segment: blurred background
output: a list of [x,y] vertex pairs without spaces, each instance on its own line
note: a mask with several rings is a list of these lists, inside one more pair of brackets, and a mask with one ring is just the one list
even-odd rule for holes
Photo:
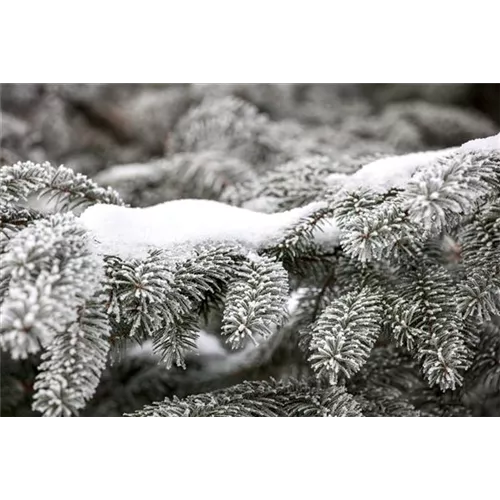
[[92,176],[110,165],[145,162],[177,152],[169,139],[179,121],[188,111],[206,100],[221,99],[231,96],[247,101],[272,121],[286,124],[277,134],[301,136],[303,130],[318,143],[335,145],[338,150],[349,150],[354,142],[372,143],[375,151],[381,143],[385,152],[403,152],[452,146],[473,138],[497,132],[500,127],[500,84],[1,84],[1,162],[8,165],[20,160],[47,161],[68,166],[75,170]]

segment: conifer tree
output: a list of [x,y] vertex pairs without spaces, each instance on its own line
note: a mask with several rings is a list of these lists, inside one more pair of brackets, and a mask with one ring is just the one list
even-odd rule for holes
[[[2,414],[21,414],[20,406],[30,400],[32,411],[43,416],[110,415],[145,416],[458,416],[500,414],[500,135],[477,139],[491,132],[491,123],[484,118],[428,103],[387,107],[378,128],[374,118],[345,121],[334,139],[334,123],[310,126],[304,116],[321,118],[316,100],[325,99],[309,89],[308,104],[297,122],[261,112],[251,101],[266,102],[266,93],[240,100],[232,89],[195,88],[193,104],[178,120],[169,135],[166,157],[143,163],[115,166],[101,171],[94,180],[65,166],[24,160],[0,167],[0,345],[2,352]],[[279,90],[283,103],[292,102],[296,87]],[[408,140],[402,141],[396,127],[407,124]],[[447,135],[436,123],[443,119]]]

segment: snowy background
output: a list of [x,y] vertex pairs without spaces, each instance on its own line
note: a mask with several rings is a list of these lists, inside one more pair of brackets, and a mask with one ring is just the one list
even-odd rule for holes
[[[141,163],[170,154],[174,146],[169,139],[177,124],[186,111],[208,97],[236,96],[254,105],[273,122],[287,122],[276,134],[290,135],[293,130],[300,134],[305,128],[310,142],[333,145],[340,151],[353,150],[353,138],[363,142],[365,151],[376,150],[381,143],[385,149],[407,152],[455,146],[476,137],[485,137],[497,131],[500,123],[500,85],[496,84],[373,84],[368,85],[270,84],[249,85],[243,84],[147,85],[99,84],[4,84],[0,88],[2,113],[1,162],[7,165],[19,160],[46,161],[65,164],[75,170],[92,175],[114,164]],[[454,124],[453,129],[442,126],[447,124]]]

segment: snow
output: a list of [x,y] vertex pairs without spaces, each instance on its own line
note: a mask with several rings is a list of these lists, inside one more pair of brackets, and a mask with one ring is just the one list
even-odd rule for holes
[[457,151],[457,148],[450,148],[442,150],[413,153],[397,156],[393,156],[379,159],[365,165],[359,170],[345,180],[343,189],[348,190],[354,190],[364,186],[378,192],[383,192],[391,188],[404,186],[419,167],[427,165],[437,159],[453,152]]
[[[286,230],[294,226],[300,219],[325,206],[321,201],[285,212],[269,213],[227,205],[216,201],[187,199],[171,201],[146,208],[133,208],[100,204],[89,207],[82,213],[80,220],[93,236],[98,253],[115,255],[126,258],[146,256],[148,249],[162,249],[171,251],[173,255],[184,255],[197,245],[207,243],[226,243],[239,244],[250,252],[275,244],[283,235]],[[500,149],[500,134],[491,137],[470,141],[459,147],[382,158],[367,164],[351,176],[340,176],[336,174],[326,180],[336,184],[342,183],[341,191],[363,187],[382,192],[394,187],[401,187],[407,184],[419,167],[431,164],[437,159],[458,151],[488,151]],[[315,242],[321,245],[335,246],[339,244],[339,231],[335,219],[331,218],[314,232]],[[134,174],[146,174],[146,170],[138,164]]]
[[499,134],[485,138],[477,139],[469,141],[462,145],[460,149],[467,151],[492,151],[496,150],[500,151],[500,132]]
[[80,221],[90,232],[95,242],[97,253],[114,255],[124,258],[140,258],[146,256],[149,249],[164,249],[184,253],[188,252],[196,245],[207,243],[222,243],[227,242],[240,245],[249,250],[254,250],[275,244],[288,228],[293,227],[300,219],[325,206],[323,202],[317,202],[285,212],[270,214],[257,212],[209,200],[193,200],[188,199],[171,201],[144,208],[133,208],[103,204],[94,205],[86,209],[80,216]]
[[[369,188],[375,191],[382,192],[394,187],[404,187],[419,167],[429,165],[437,159],[458,151],[487,151],[500,150],[500,134],[493,136],[469,141],[458,147],[432,151],[420,152],[388,157],[379,159],[365,165],[351,176],[347,176],[343,181],[343,190],[353,190],[363,187]],[[326,179],[329,184],[335,184],[339,182],[338,174],[333,174]]]

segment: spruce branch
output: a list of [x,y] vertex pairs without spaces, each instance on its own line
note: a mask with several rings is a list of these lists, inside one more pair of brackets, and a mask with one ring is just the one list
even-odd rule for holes
[[63,166],[55,167],[49,163],[37,164],[30,162],[19,162],[11,166],[1,166],[0,171],[0,195],[5,202],[12,203],[23,201],[27,201],[30,195],[47,196],[50,202],[54,202],[56,211],[67,211],[97,203],[102,203],[124,205],[118,193],[111,188],[102,188],[84,175]]
[[154,350],[169,367],[174,365],[185,367],[185,354],[195,350],[199,330],[198,319],[203,304],[222,292],[235,271],[237,263],[242,260],[240,248],[229,245],[206,245],[197,248],[186,258],[176,260],[167,252],[159,250],[150,251],[146,258],[125,260],[111,256],[106,258],[111,295],[108,309],[119,326],[120,331],[138,339],[152,337]]
[[224,199],[232,204],[249,208],[255,207],[262,208],[267,212],[283,211],[302,206],[315,201],[324,199],[327,195],[331,197],[333,186],[327,182],[327,177],[340,171],[342,166],[325,156],[314,155],[296,159],[280,165],[259,176],[232,187],[224,192]]
[[486,262],[500,262],[500,196],[488,203],[484,204],[469,218],[465,222],[458,232],[457,239],[457,244],[460,249],[460,260],[465,267],[464,274],[470,270],[484,267]]
[[[431,386],[438,385],[444,390],[457,388],[462,383],[463,373],[470,363],[472,354],[468,349],[464,338],[460,313],[457,302],[456,286],[449,272],[441,266],[425,261],[413,264],[410,268],[402,267],[399,272],[401,286],[397,288],[398,297],[396,313],[400,315],[403,310],[406,315],[405,328],[411,331],[417,330],[415,354],[420,361],[425,376]],[[418,314],[411,314],[416,306]],[[396,314],[396,326],[399,320]],[[399,335],[397,327],[395,332]]]
[[2,201],[9,203],[20,201],[26,201],[30,195],[43,188],[50,182],[51,174],[53,173],[52,168],[48,163],[41,164],[36,164],[32,162],[19,162],[11,166],[4,166],[0,167],[0,190]]
[[77,415],[94,393],[100,380],[101,374],[105,367],[109,348],[109,340],[110,328],[108,318],[103,308],[105,297],[100,294],[87,301],[80,310],[77,320],[64,331],[56,335],[46,352],[42,354],[42,362],[40,366],[40,370],[34,385],[35,392],[33,406],[33,410],[40,412],[45,416],[68,416]]
[[288,297],[288,276],[282,266],[273,259],[266,257],[259,257],[243,263],[237,270],[237,277],[228,284],[228,293],[227,293],[221,332],[233,349],[241,347],[249,337],[257,345],[259,336],[265,339],[271,335],[272,329],[281,327],[287,316],[286,305]]
[[33,222],[43,217],[43,214],[36,210],[29,208],[11,205],[12,204],[1,202],[0,203],[0,253],[3,253],[8,242],[16,234]]
[[409,223],[406,214],[395,204],[387,205],[366,214],[362,217],[355,217],[343,226],[341,234],[341,242],[342,248],[346,254],[363,262],[402,257],[414,254],[414,238],[418,241],[417,232]]
[[473,210],[482,200],[500,193],[500,153],[475,153],[459,151],[443,158],[439,158],[433,163],[417,172],[409,182],[403,195],[411,220],[436,233],[451,229],[457,225],[462,218],[470,214]]
[[278,241],[268,248],[264,249],[264,253],[282,262],[285,269],[303,276],[315,272],[319,265],[319,273],[321,273],[323,262],[333,256],[332,251],[337,245],[337,237],[333,219],[333,208],[326,203],[320,201],[311,213],[301,218],[298,222],[288,229]]
[[167,299],[166,293],[173,285],[172,271],[169,267],[169,261],[160,250],[150,252],[145,259],[132,259],[125,261],[116,257],[106,257],[106,270],[109,278],[110,296],[109,311],[117,322],[121,324],[121,330],[128,331],[129,336],[139,335],[143,337],[151,336],[162,327],[164,320],[165,303]]
[[499,403],[500,392],[500,317],[495,317],[493,322],[486,323],[481,330],[481,338],[474,361],[466,374],[466,378],[464,386],[464,401],[480,409],[480,416],[486,416],[495,415],[495,405]]
[[480,324],[488,322],[495,316],[500,316],[500,262],[497,262],[487,269],[478,269],[474,270],[463,280],[458,284],[457,297],[458,306],[461,314],[464,319],[471,317]]
[[343,192],[334,203],[334,208],[335,218],[340,228],[343,229],[348,221],[353,217],[363,217],[368,214],[374,209],[381,206],[386,201],[393,200],[401,191],[401,189],[393,188],[388,190],[387,192],[381,193],[374,191],[367,186],[363,186],[354,191],[350,190]]
[[3,281],[6,276],[10,276],[9,285],[0,309],[3,320],[0,329],[0,345],[15,357],[25,357],[36,352],[43,346],[47,346],[56,334],[65,330],[67,325],[76,319],[77,310],[94,292],[99,283],[102,272],[101,261],[89,250],[88,235],[72,214],[57,214],[45,219],[39,220],[16,235],[8,244],[6,253],[2,258],[0,273]]
[[199,106],[192,109],[180,120],[176,127],[175,132],[170,138],[168,146],[170,152],[197,152],[210,150],[224,151],[230,156],[238,158],[251,164],[265,163],[277,153],[268,141],[268,135],[269,119],[258,111],[256,107],[240,99],[232,97],[217,99],[206,99]]
[[225,389],[211,393],[190,396],[182,400],[176,398],[166,399],[162,402],[146,406],[141,410],[125,416],[147,417],[149,416],[164,417],[174,416],[179,417],[281,417],[287,416],[294,417],[309,417],[313,416],[332,417],[343,417],[362,416],[360,407],[352,397],[344,388],[340,387],[323,388],[311,386],[306,383],[293,380],[279,381],[271,381],[247,382]]
[[324,377],[333,385],[337,384],[341,377],[350,377],[360,370],[368,357],[380,333],[382,318],[381,296],[377,293],[364,289],[357,293],[351,293],[332,302],[322,313],[311,329],[309,349],[311,353],[309,359],[312,367],[319,377]]
[[199,332],[198,320],[203,304],[218,294],[222,293],[233,274],[238,262],[242,259],[239,247],[228,245],[204,245],[194,250],[192,256],[178,263],[173,274],[173,286],[166,290],[165,302],[163,311],[164,325],[155,333],[154,348],[169,367],[174,363],[178,366],[184,366],[184,358],[186,353],[194,350],[195,342]]
[[164,362],[167,369],[170,369],[174,365],[182,368],[186,368],[185,360],[187,353],[192,352],[196,350],[196,341],[199,335],[200,328],[199,323],[199,315],[184,313],[182,319],[175,322],[166,321],[163,326],[154,334],[153,345],[154,352],[158,353],[162,362]]

